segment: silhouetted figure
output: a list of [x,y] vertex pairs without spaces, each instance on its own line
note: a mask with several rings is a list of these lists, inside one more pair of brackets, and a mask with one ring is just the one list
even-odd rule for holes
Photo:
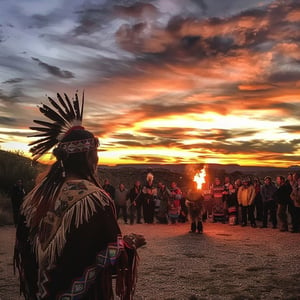
[[203,227],[202,218],[204,210],[203,207],[204,198],[201,191],[196,189],[196,187],[194,183],[193,189],[188,192],[186,201],[186,205],[188,209],[188,213],[191,224],[191,228],[190,233],[195,233],[197,230],[197,233],[202,234],[203,232]]
[[129,213],[130,223],[131,225],[134,224],[134,221],[136,217],[136,212],[137,214],[137,223],[140,223],[141,215],[141,204],[142,200],[141,193],[141,184],[139,180],[137,180],[134,184],[134,186],[129,190],[128,197],[130,203],[129,204]]
[[20,207],[23,201],[25,194],[25,190],[23,186],[23,182],[20,178],[14,185],[11,192],[11,199],[13,214],[13,218],[15,226],[17,226],[19,218],[20,212]]

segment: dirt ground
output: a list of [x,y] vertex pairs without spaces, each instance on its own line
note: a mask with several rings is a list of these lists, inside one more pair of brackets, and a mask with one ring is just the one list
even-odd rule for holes
[[[120,225],[124,234],[132,232],[143,234],[147,240],[147,245],[139,249],[140,262],[138,274],[138,281],[135,300],[182,299],[196,300],[205,299],[232,299],[236,300],[249,299],[300,299],[300,235],[269,228],[265,229],[235,226],[218,223],[204,223],[204,234],[189,234],[189,224],[168,225],[152,224]],[[0,227],[0,300],[19,300],[24,298],[19,297],[17,276],[13,275],[12,261],[15,230],[13,226]]]

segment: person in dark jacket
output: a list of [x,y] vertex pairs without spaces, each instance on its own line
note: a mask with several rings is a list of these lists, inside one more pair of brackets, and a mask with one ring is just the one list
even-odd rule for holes
[[274,195],[274,198],[277,204],[277,215],[279,223],[279,227],[280,231],[285,232],[283,231],[288,231],[288,226],[287,209],[290,197],[292,190],[291,185],[286,182],[284,177],[282,176],[277,176],[276,179],[276,183],[278,187],[278,188]]
[[136,217],[136,212],[137,214],[137,223],[140,223],[141,215],[141,205],[142,199],[141,190],[142,190],[140,181],[139,180],[135,181],[134,186],[130,189],[128,194],[129,204],[129,217],[131,226],[133,224]]
[[115,198],[115,188],[110,182],[108,179],[105,179],[102,188],[105,190],[112,200],[116,199]]
[[271,223],[272,221],[272,227],[273,229],[277,228],[276,206],[276,203],[274,199],[274,193],[275,193],[277,189],[272,180],[270,176],[266,176],[264,179],[264,183],[261,188],[261,193],[263,204],[263,223],[261,227],[262,228],[266,228],[268,223],[268,213],[270,213]]

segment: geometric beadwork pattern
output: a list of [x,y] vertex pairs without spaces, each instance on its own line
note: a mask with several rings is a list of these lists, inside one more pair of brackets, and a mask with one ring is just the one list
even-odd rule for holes
[[116,243],[110,243],[107,248],[99,252],[96,257],[96,262],[94,265],[90,266],[85,270],[83,275],[79,278],[73,281],[71,289],[58,297],[59,300],[78,300],[87,292],[89,288],[95,281],[97,275],[100,270],[110,265],[114,265],[120,255],[121,251],[124,251],[124,242],[121,236],[122,235],[118,235]]

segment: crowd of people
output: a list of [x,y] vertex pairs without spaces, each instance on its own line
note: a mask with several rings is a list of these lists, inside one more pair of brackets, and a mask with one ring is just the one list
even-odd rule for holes
[[198,190],[195,186],[185,192],[172,181],[169,186],[162,182],[154,184],[153,173],[148,173],[144,185],[137,179],[131,188],[126,188],[122,182],[116,188],[110,184],[108,178],[104,182],[103,188],[115,202],[118,218],[123,218],[124,224],[131,224],[143,222],[149,224],[155,223],[172,224],[189,221],[191,225],[191,232],[203,232],[203,221],[212,222],[220,222],[225,224],[247,226],[265,228],[269,226],[280,231],[300,232],[300,173],[289,174],[286,178],[278,175],[274,180],[268,175],[262,181],[258,178],[244,177],[233,181],[228,175],[223,178],[215,177],[211,186]]
[[118,218],[122,217],[126,225],[129,219],[130,224],[136,223],[141,224],[143,219],[143,223],[151,224],[157,221],[158,222],[164,224],[180,222],[185,222],[187,213],[184,208],[183,198],[181,189],[177,186],[176,182],[172,182],[170,187],[167,187],[164,183],[160,182],[156,185],[154,185],[154,177],[152,173],[148,173],[145,184],[142,184],[140,180],[136,180],[131,188],[126,188],[124,184],[120,183],[117,188],[111,185],[108,179],[104,180],[103,188],[113,200],[115,204]]

